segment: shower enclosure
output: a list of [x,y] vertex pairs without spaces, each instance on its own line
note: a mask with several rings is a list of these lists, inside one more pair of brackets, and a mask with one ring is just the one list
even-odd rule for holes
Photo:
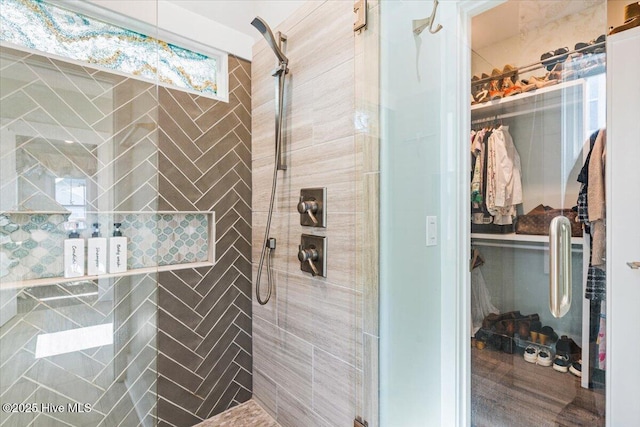
[[[193,425],[251,397],[251,306],[250,249],[240,244],[250,239],[251,171],[239,159],[250,165],[250,117],[220,116],[220,107],[230,113],[238,107],[250,111],[250,99],[225,95],[227,78],[235,78],[235,88],[246,94],[250,85],[250,62],[211,51],[206,55],[158,41],[157,25],[145,25],[88,5],[80,13],[39,1],[24,2],[3,0],[0,87],[0,375],[1,425],[152,426],[164,422],[174,425]],[[71,262],[63,250],[72,229],[77,231],[86,249],[95,237],[111,238],[118,227],[126,239],[126,271],[90,273],[84,263],[77,277],[65,277],[65,263]],[[237,132],[222,138],[219,129],[229,127],[229,118],[236,120]],[[217,247],[223,262],[215,265]],[[88,252],[85,263],[96,261]],[[224,275],[229,268],[238,274]]]

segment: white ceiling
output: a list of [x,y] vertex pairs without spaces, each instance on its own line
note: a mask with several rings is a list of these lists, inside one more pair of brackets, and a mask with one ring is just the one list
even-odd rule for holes
[[306,1],[304,0],[212,0],[208,1],[198,0],[167,0],[175,5],[250,36],[256,41],[260,38],[260,34],[249,24],[257,15],[266,20],[272,28],[276,27]]

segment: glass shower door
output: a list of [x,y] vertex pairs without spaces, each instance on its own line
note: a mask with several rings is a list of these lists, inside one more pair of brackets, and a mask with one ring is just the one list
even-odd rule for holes
[[[591,148],[588,138],[605,124],[604,44],[597,40],[604,31],[604,2],[579,5],[575,2],[381,2],[381,183],[380,304],[380,425],[387,426],[457,425],[498,426],[590,423],[604,424],[604,372],[606,359],[602,294],[589,293],[585,287],[592,243],[574,217],[582,183],[577,180]],[[477,152],[473,152],[474,136],[480,131],[487,132],[485,144],[492,134],[502,143],[502,169],[505,161],[519,170],[518,197],[511,188],[510,206],[504,205],[505,194],[492,194],[492,207],[472,206],[472,181]],[[572,302],[559,309],[563,314],[557,319],[549,310],[550,278],[557,266],[561,297],[572,294]],[[550,219],[560,214],[570,219],[559,231],[559,245],[549,244]],[[508,10],[489,17],[483,31],[475,26],[477,17],[499,5]],[[478,100],[470,81],[474,74],[486,88],[491,100]],[[552,50],[562,66],[540,62],[541,53]],[[557,354],[567,354],[564,366],[553,367]],[[571,30],[576,22],[591,22],[579,32]],[[556,55],[554,44],[572,45]],[[583,39],[587,45],[586,53],[575,48]],[[562,32],[544,27],[561,24]],[[490,171],[501,175],[494,161]],[[523,68],[515,74],[507,65]],[[538,225],[536,214],[547,220]]]
[[[0,47],[1,70],[0,192],[0,400],[3,405],[0,420],[2,427],[35,425],[112,426],[151,426],[156,424],[156,392],[157,242],[156,195],[157,181],[155,127],[157,120],[157,85],[128,78],[35,53],[4,46]],[[101,263],[99,276],[86,270],[94,258],[85,253],[96,230],[104,237],[111,237],[115,223],[121,223],[124,235],[128,237],[128,271],[111,275]],[[73,255],[79,267],[74,276],[64,273],[70,259],[63,249],[73,229],[79,234]],[[138,126],[144,120],[152,126]]]

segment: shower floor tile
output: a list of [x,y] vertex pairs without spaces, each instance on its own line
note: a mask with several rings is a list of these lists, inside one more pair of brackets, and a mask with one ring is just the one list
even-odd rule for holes
[[279,427],[279,425],[258,403],[253,400],[249,401],[228,410],[193,427]]

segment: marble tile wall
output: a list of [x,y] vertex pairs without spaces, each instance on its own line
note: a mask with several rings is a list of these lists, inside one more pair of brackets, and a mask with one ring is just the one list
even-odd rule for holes
[[[376,255],[377,215],[371,209],[377,209],[377,127],[360,127],[377,109],[376,81],[358,79],[355,70],[372,65],[371,49],[376,41],[363,36],[376,37],[371,33],[353,33],[353,6],[351,2],[318,1],[308,2],[275,29],[287,35],[286,55],[290,58],[286,93],[285,160],[289,169],[279,173],[275,207],[270,236],[278,240],[274,254],[275,288],[269,303],[263,307],[253,302],[254,376],[254,396],[282,426],[352,426],[355,416],[364,416],[374,426],[375,408],[364,404],[365,382],[377,388],[371,366],[377,355],[377,316],[367,324],[376,326],[366,336],[363,310],[365,298],[369,301],[370,312],[377,311],[377,259]],[[272,51],[261,41],[254,46],[252,67],[253,179],[253,278],[255,282],[267,215],[274,158],[274,106],[272,69],[275,59]],[[328,240],[328,273],[326,278],[314,278],[300,270],[297,252],[301,233],[326,236]],[[328,226],[324,229],[300,226],[296,209],[300,188],[327,187]],[[366,343],[371,360],[364,360]],[[261,280],[266,284],[265,272]]]

